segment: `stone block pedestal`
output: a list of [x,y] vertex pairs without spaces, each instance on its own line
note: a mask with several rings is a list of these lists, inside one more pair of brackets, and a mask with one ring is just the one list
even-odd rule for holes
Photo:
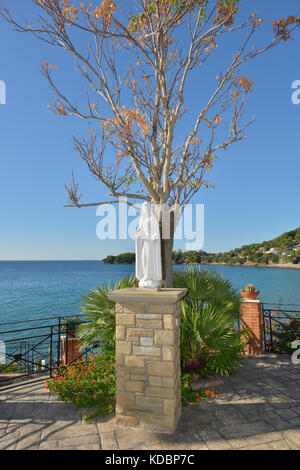
[[138,426],[145,427],[158,432],[174,432],[181,413],[181,382],[180,359],[180,332],[179,301],[186,293],[186,289],[163,289],[159,291],[154,291],[138,288],[129,288],[112,292],[107,296],[116,303],[116,417],[117,423],[127,426]]

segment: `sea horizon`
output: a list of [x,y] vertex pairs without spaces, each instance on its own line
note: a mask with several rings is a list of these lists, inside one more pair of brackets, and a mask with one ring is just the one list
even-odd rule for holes
[[46,262],[51,261],[55,262],[60,261],[71,261],[69,262],[76,261],[87,261],[85,262],[92,261],[98,261],[103,262],[103,260],[93,259],[51,259],[36,259],[38,260],[32,259],[20,259],[13,260],[11,259],[0,259],[0,262]]
[[[277,263],[271,264],[261,264],[257,263],[251,264],[242,264],[218,263],[195,263],[194,262],[190,263],[173,264],[173,266],[227,266],[239,268],[262,268],[295,269],[300,269],[300,264],[291,264],[293,263],[283,264]],[[99,262],[105,265],[116,266],[135,266],[135,263],[104,263],[103,259],[57,259],[49,260],[45,259],[33,260],[28,259],[24,260],[13,260],[0,260],[0,264],[2,262]]]

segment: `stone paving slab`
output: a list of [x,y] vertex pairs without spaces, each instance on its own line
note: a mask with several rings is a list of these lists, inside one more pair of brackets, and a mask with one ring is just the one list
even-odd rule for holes
[[124,428],[117,425],[113,415],[100,417],[85,423],[82,419],[81,413],[70,404],[59,402],[40,384],[29,384],[12,390],[0,392],[0,450],[152,450],[156,451],[167,450],[300,450],[300,366],[293,365],[288,356],[265,355],[257,357],[248,358],[239,373],[224,380],[224,384],[216,389],[216,399],[184,407],[178,427],[174,434],[160,434],[145,430],[133,428]]

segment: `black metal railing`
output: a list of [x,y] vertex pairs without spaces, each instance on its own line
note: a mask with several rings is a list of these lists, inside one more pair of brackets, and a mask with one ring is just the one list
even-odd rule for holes
[[82,357],[88,358],[88,353],[100,345],[95,345],[70,357],[69,350],[70,339],[74,339],[74,331],[78,325],[86,322],[84,315],[77,315],[75,320],[73,315],[72,317],[52,317],[44,319],[37,319],[4,323],[0,323],[0,389],[9,388],[16,386],[25,380],[32,380],[39,381],[52,376],[53,371],[63,363],[70,363]]
[[300,339],[300,305],[290,304],[282,304],[271,306],[273,304],[264,304],[262,309],[264,341],[264,352],[290,353],[292,350],[292,342],[297,339]]

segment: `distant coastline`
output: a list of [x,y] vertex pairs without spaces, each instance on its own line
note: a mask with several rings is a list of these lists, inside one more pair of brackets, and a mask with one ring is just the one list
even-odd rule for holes
[[[255,263],[251,264],[251,263],[240,264],[220,263],[203,263],[203,265],[227,266],[236,267],[252,267],[271,268],[275,268],[296,269],[300,269],[300,264],[294,264],[290,263],[282,264],[259,264]],[[188,263],[191,264],[197,264],[195,263]]]
[[[196,265],[201,266],[219,266],[242,267],[248,267],[269,268],[273,268],[296,269],[300,269],[300,264],[294,264],[290,263],[282,264],[272,264],[246,263],[242,264],[232,263],[234,264],[226,263],[206,263],[208,262],[202,263],[193,262],[189,263],[173,263],[173,265],[190,266]],[[120,262],[114,261],[116,262],[110,263],[106,262],[105,264],[118,265],[126,264],[131,265],[135,265],[135,262]]]

